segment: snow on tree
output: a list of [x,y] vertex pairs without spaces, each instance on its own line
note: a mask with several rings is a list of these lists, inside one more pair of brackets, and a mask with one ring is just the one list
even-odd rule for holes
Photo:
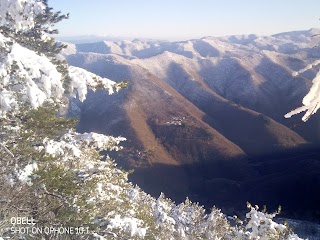
[[15,0],[5,0],[0,2],[0,22],[1,26],[7,27],[15,31],[28,30],[34,28],[36,23],[35,19],[38,15],[43,13],[46,7],[44,3],[40,1]]
[[[204,208],[187,200],[183,203],[177,205],[163,195],[155,199],[128,181],[128,173],[118,169],[116,164],[110,157],[100,155],[101,150],[121,150],[120,144],[126,138],[109,136],[95,133],[76,133],[75,128],[76,120],[64,118],[61,114],[61,109],[67,106],[69,97],[78,97],[81,101],[85,100],[89,88],[93,89],[104,88],[111,94],[120,90],[125,84],[119,83],[103,78],[79,68],[69,66],[64,62],[59,60],[59,51],[62,47],[45,34],[55,32],[52,28],[54,23],[66,17],[49,8],[46,1],[30,0],[0,0],[0,136],[1,140],[0,165],[0,237],[12,237],[22,239],[33,237],[40,240],[44,237],[52,239],[61,239],[61,236],[47,236],[24,233],[11,233],[10,217],[24,216],[33,217],[36,221],[38,227],[88,227],[90,233],[76,238],[113,239],[260,239],[266,234],[287,239],[300,239],[288,232],[286,226],[277,224],[272,221],[273,215],[265,215],[253,207],[247,216],[249,221],[247,227],[242,226],[232,227],[224,214],[214,208],[210,214],[206,214]],[[72,238],[75,236],[63,236]]]
[[[0,34],[1,51],[6,53],[2,58],[2,63],[0,67],[0,75],[2,79],[1,83],[0,102],[1,105],[0,112],[3,116],[6,112],[20,109],[22,105],[31,105],[32,109],[41,106],[47,100],[63,100],[65,90],[62,81],[62,74],[58,71],[56,66],[44,55],[39,55],[33,51],[23,47],[17,43],[13,43],[10,45],[8,40],[4,36]],[[109,93],[114,93],[114,88],[119,91],[119,87],[114,81],[99,77],[82,69],[74,67],[69,67],[69,76],[71,79],[70,87],[71,91],[74,95],[78,94],[81,101],[85,99],[89,85],[93,90],[98,86],[108,89]]]
[[[290,112],[285,115],[285,118],[289,118],[293,116],[302,112],[305,112],[304,116],[302,117],[302,121],[306,122],[309,118],[319,110],[320,106],[320,71],[319,71],[316,76],[313,80],[312,82],[313,84],[308,94],[304,97],[302,102],[303,104],[304,105]],[[293,73],[293,76],[297,76],[302,73],[320,64],[320,60],[318,60],[313,63],[308,65],[308,66],[301,70]]]

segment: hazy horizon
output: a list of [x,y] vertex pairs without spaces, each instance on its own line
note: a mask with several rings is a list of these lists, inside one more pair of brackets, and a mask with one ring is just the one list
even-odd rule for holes
[[80,0],[73,0],[65,1],[59,0],[49,1],[49,6],[55,10],[64,13],[70,13],[70,19],[62,21],[55,26],[59,31],[58,37],[67,37],[91,35],[95,35],[133,39],[140,38],[170,40],[181,40],[211,36],[218,37],[220,36],[249,34],[266,35],[270,35],[282,32],[305,30],[320,27],[319,15],[320,2],[315,0],[310,0],[307,2],[285,0],[280,2],[273,0],[266,2],[257,2],[253,0],[249,0],[241,2],[237,2],[230,0],[225,1],[205,0],[201,1],[201,3],[190,0],[178,1],[180,0],[172,1],[167,0],[146,2],[141,0],[131,1],[126,0],[120,1],[104,1],[94,0],[90,1]]
[[[270,36],[283,33],[289,32],[293,32],[308,31],[312,29],[314,28],[312,28],[308,29],[301,29],[289,31],[277,32],[269,34],[266,34],[262,35],[254,33],[248,34],[233,34],[217,36],[208,35],[204,36],[194,37],[169,38],[161,37],[156,38],[154,37],[127,37],[123,36],[101,35],[90,34],[82,35],[63,35],[59,34],[54,36],[56,39],[61,40],[69,40],[77,42],[79,41],[79,43],[83,41],[87,40],[90,42],[96,40],[100,41],[105,40],[109,41],[126,40],[131,41],[135,39],[142,40],[166,41],[185,41],[194,39],[198,39],[208,37],[217,37],[217,38],[221,37],[238,36],[242,36],[255,35],[263,37],[266,36]],[[320,32],[320,26],[319,28],[315,28],[313,29],[319,29]]]

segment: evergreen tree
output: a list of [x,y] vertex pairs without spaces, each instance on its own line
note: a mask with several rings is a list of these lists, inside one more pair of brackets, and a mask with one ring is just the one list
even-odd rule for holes
[[[18,43],[22,46],[34,51],[39,54],[43,54],[50,59],[50,61],[56,65],[58,71],[62,74],[65,88],[68,93],[70,85],[70,79],[68,75],[68,66],[66,61],[59,56],[59,52],[67,46],[65,44],[58,42],[52,37],[49,35],[57,34],[58,30],[54,28],[55,24],[61,21],[69,18],[69,14],[62,14],[60,11],[56,12],[48,5],[48,0],[40,0],[38,1],[28,1],[21,1],[22,8],[20,13],[22,18],[26,17],[23,13],[30,9],[35,9],[34,5],[37,4],[41,7],[41,11],[34,15],[31,27],[27,28],[17,28],[15,24],[13,24],[14,20],[14,13],[7,13],[7,23],[1,26],[0,27],[0,33]],[[11,1],[13,5],[18,3],[20,1]]]

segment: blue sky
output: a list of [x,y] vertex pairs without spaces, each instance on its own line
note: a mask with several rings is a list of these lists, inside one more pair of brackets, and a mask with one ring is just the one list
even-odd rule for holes
[[304,30],[320,27],[320,0],[89,0],[49,0],[49,5],[56,10],[60,10],[64,13],[70,13],[70,19],[57,24],[61,36],[90,35],[106,35],[118,37],[138,38],[179,39],[196,38],[206,36],[220,36],[238,34],[249,34],[253,33],[261,35],[268,35],[280,32],[299,30]]

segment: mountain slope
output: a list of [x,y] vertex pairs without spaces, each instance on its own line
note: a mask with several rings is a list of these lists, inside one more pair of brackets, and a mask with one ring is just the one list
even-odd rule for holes
[[[130,177],[148,192],[157,195],[162,191],[177,200],[192,195],[195,199],[205,202],[210,194],[211,203],[234,204],[230,199],[249,199],[257,185],[253,182],[257,181],[264,186],[269,186],[273,175],[262,171],[254,165],[260,156],[284,153],[318,142],[320,138],[319,115],[306,124],[298,124],[297,118],[288,120],[283,117],[285,113],[299,104],[311,85],[310,80],[315,76],[315,71],[311,70],[298,77],[292,77],[292,73],[304,67],[318,57],[314,47],[317,42],[311,37],[317,29],[295,33],[287,33],[266,37],[254,35],[233,36],[217,38],[209,37],[179,42],[149,41],[106,41],[97,43],[70,45],[64,54],[71,65],[82,67],[99,75],[118,81],[129,80],[129,88],[112,98],[102,91],[91,92],[84,103],[73,102],[81,112],[79,131],[96,131],[126,137],[125,150],[117,158],[122,166],[129,169],[134,168],[136,172]],[[225,192],[218,196],[211,196],[208,189]],[[285,182],[291,182],[286,172],[280,179]],[[261,164],[266,167],[268,160]],[[74,111],[70,110],[70,114],[78,114]],[[243,196],[243,190],[249,194]]]

